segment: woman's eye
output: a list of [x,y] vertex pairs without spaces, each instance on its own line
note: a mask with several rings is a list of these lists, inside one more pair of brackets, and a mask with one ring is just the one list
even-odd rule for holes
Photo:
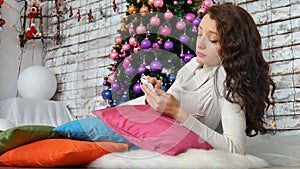
[[210,40],[211,43],[217,43],[219,41],[215,40]]

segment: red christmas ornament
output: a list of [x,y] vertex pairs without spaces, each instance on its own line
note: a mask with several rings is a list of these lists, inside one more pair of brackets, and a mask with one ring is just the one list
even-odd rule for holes
[[26,35],[28,39],[33,39],[37,37],[40,37],[41,35],[37,29],[36,28],[34,23],[32,23],[30,27],[31,28],[27,28]]
[[73,15],[73,10],[71,5],[69,8],[69,13],[70,11],[69,17],[72,17]]
[[79,8],[77,12],[78,18],[78,23],[81,19],[80,10]]
[[88,15],[88,21],[90,22],[94,21],[93,20],[92,10],[90,8]]
[[5,20],[1,18],[0,21],[0,25],[2,25],[0,26],[5,25],[6,21]]
[[41,8],[39,4],[35,1],[31,4],[30,4],[26,12],[28,18],[33,19],[31,18],[36,18],[40,13],[41,12]]
[[1,6],[4,2],[4,0],[0,0],[0,4]]
[[116,6],[116,2],[117,1],[113,0],[113,9],[115,13],[118,9],[117,4]]

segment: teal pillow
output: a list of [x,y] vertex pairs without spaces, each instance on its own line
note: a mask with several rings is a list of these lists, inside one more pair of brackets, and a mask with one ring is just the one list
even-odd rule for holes
[[[89,118],[84,118],[76,120],[71,121],[56,127],[52,130],[60,134],[65,137],[67,137],[73,139],[89,141],[98,141],[96,142],[102,141],[117,142],[121,142],[131,144],[128,140],[114,131],[101,121],[99,118],[95,117],[87,117]],[[130,146],[130,150],[136,149],[138,147]]]
[[57,133],[56,134],[53,130],[54,126],[36,125],[23,125],[25,126],[20,126],[11,128],[2,132],[0,132],[0,154],[2,154],[9,150],[25,144],[40,140],[52,138],[56,138],[63,137]]

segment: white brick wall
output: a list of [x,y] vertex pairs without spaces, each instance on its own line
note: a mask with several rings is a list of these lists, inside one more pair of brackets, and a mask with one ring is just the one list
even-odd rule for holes
[[[49,42],[47,46],[47,52],[45,66],[49,68],[56,75],[58,83],[57,93],[53,99],[64,102],[74,115],[79,116],[84,116],[90,114],[92,110],[106,107],[106,102],[101,98],[101,93],[103,89],[103,78],[109,74],[109,70],[107,68],[111,62],[108,56],[114,44],[114,38],[118,35],[117,31],[120,27],[120,21],[125,15],[124,11],[126,10],[125,4],[125,0],[117,2],[119,10],[116,12],[113,11],[112,0],[104,0],[78,1],[74,0],[67,3],[67,10],[71,5],[73,9],[73,15],[70,19],[69,14],[64,14],[61,20],[61,36],[63,37],[61,45],[57,45],[53,42]],[[54,18],[48,21],[51,27],[49,31],[54,33],[57,20]],[[87,14],[91,8],[95,21],[90,23],[87,20]],[[79,7],[81,14],[81,21],[77,22],[77,11]],[[49,13],[54,12],[49,3]],[[100,10],[102,7],[104,16],[101,15]]]
[[[112,0],[91,0],[89,5],[88,1],[77,1],[73,0],[67,4],[73,6],[73,17],[69,18],[67,13],[61,24],[63,40],[61,45],[55,45],[52,43],[47,44],[47,53],[45,65],[55,73],[58,80],[58,90],[54,99],[64,102],[73,113],[78,116],[84,116],[90,114],[90,110],[106,107],[106,103],[101,97],[101,92],[103,89],[103,77],[110,73],[106,67],[112,62],[108,57],[114,44],[114,38],[118,35],[117,31],[120,27],[121,19],[125,16],[126,4],[125,0],[117,0],[119,11],[113,13]],[[277,85],[276,98],[277,102],[274,111],[276,118],[277,129],[289,130],[296,129],[300,130],[300,110],[298,101],[300,100],[300,92],[298,88],[300,85],[300,44],[300,5],[299,0],[261,0],[257,1],[251,0],[225,0],[225,2],[232,2],[239,5],[247,10],[253,17],[257,24],[262,37],[262,45],[265,59],[270,62],[272,70],[273,78]],[[86,15],[91,7],[96,22],[88,23]],[[77,22],[77,9],[81,9],[82,22]],[[101,6],[107,17],[100,16],[100,10]],[[56,21],[48,21],[53,24]],[[272,115],[271,111],[268,115]]]

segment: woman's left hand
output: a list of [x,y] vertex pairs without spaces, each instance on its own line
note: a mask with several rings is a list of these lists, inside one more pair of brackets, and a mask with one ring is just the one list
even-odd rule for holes
[[[186,115],[181,106],[179,101],[171,94],[164,91],[160,89],[155,89],[154,91],[150,90],[147,86],[143,85],[142,86],[142,87],[145,93],[145,96],[147,100],[149,105],[155,110],[162,113],[167,116],[171,117],[180,122],[185,121],[187,113]],[[182,118],[183,114],[185,118],[183,120]]]

